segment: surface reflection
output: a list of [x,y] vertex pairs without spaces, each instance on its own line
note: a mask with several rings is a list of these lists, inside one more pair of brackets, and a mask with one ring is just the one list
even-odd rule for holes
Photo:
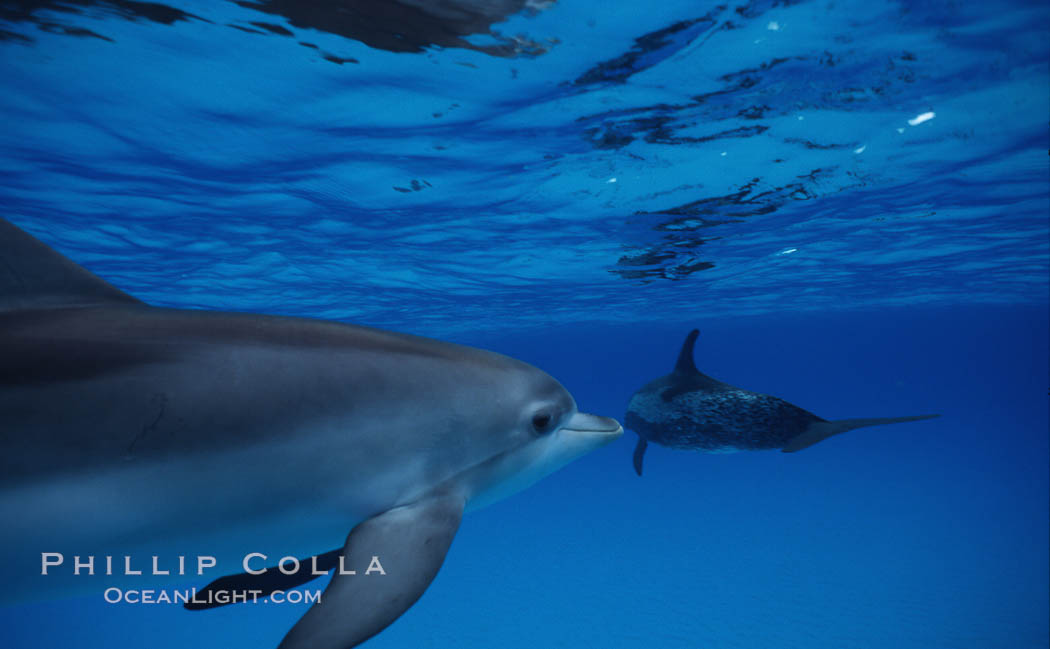
[[[296,29],[328,33],[364,43],[370,47],[395,52],[420,52],[429,47],[462,48],[500,57],[536,56],[547,51],[547,46],[522,36],[505,36],[492,26],[520,12],[535,13],[553,5],[553,0],[241,0],[234,3],[243,8],[268,15],[268,21],[248,20],[227,25],[240,31],[294,38]],[[94,27],[98,18],[113,17],[131,21],[144,20],[167,25],[194,19],[209,23],[216,22],[165,4],[127,0],[12,0],[0,4],[0,19],[10,23],[33,25],[46,32],[114,41],[113,36],[86,27],[82,22],[90,18]],[[0,29],[0,40],[33,41],[31,35]],[[274,18],[283,20],[284,24],[273,22]]]

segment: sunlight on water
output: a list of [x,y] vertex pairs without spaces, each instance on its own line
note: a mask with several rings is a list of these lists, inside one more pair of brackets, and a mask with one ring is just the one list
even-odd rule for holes
[[[3,199],[11,218],[140,296],[159,304],[311,314],[401,328],[425,320],[429,331],[454,330],[467,314],[472,325],[619,318],[645,320],[674,307],[688,291],[715,313],[765,312],[785,305],[784,284],[820,286],[819,292],[792,292],[788,304],[797,310],[876,304],[1033,301],[1046,298],[1046,264],[1046,43],[1033,26],[1045,21],[1045,7],[992,8],[876,3],[751,3],[698,10],[692,2],[601,12],[570,1],[489,23],[494,50],[462,40],[400,47],[355,41],[350,27],[281,14],[277,4],[193,3],[138,17],[130,6],[101,1],[96,11],[60,12],[46,3],[7,15],[2,73],[10,90],[0,98],[0,115],[21,127],[0,134]],[[543,312],[522,306],[539,283],[545,288]],[[790,262],[777,250],[797,249]]]

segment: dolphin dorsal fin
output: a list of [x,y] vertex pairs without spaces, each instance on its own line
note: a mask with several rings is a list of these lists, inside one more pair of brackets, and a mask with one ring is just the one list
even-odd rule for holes
[[142,304],[137,299],[116,288],[4,219],[0,219],[0,312],[34,308],[57,308],[106,304]]
[[673,372],[690,374],[698,372],[693,359],[695,341],[698,337],[699,331],[695,328],[687,336],[683,344]]

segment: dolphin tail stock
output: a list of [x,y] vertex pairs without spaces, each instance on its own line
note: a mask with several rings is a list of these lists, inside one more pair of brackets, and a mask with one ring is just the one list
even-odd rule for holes
[[644,454],[647,448],[647,440],[639,435],[638,442],[633,453],[633,464],[635,471],[639,477],[642,476]]
[[939,413],[923,415],[898,417],[850,419],[831,421],[816,421],[810,424],[806,431],[791,440],[781,450],[786,453],[797,452],[835,435],[854,429],[863,427],[916,421],[938,417]]
[[[383,630],[416,602],[435,577],[442,564],[461,521],[465,500],[454,493],[443,493],[384,512],[361,523],[352,529],[340,554],[346,569],[355,573],[337,571],[320,598],[285,636],[277,649],[350,649]],[[370,576],[371,562],[378,558],[382,563],[384,572],[378,576]]]

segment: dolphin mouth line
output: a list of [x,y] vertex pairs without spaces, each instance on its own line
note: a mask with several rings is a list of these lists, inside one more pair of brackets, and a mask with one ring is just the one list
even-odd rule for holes
[[561,429],[569,432],[607,436],[619,436],[623,434],[623,428],[616,420],[609,418],[583,413],[575,413]]

